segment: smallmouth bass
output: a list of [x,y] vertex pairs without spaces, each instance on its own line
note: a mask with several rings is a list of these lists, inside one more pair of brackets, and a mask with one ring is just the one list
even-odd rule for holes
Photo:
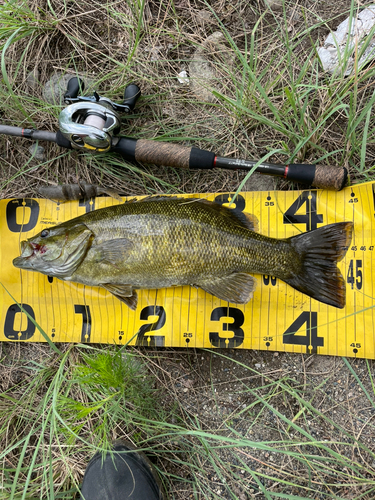
[[40,272],[46,275],[91,286],[103,287],[134,310],[137,305],[137,289],[161,288],[187,285],[196,286],[225,301],[241,304],[247,303],[252,297],[257,281],[249,274],[264,274],[277,277],[296,289],[321,302],[340,308],[345,306],[346,285],[337,264],[344,256],[351,241],[353,222],[335,223],[285,239],[270,238],[257,233],[257,221],[254,216],[204,200],[166,197],[151,197],[93,211],[53,227],[41,231],[38,235],[21,242],[21,255],[13,260],[14,267]]

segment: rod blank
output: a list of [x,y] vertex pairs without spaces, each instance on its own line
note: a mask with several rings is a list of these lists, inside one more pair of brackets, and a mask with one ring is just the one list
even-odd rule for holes
[[33,140],[41,140],[51,142],[56,142],[56,133],[47,131],[43,131],[18,127],[4,125],[0,125],[0,134],[15,136],[21,137]]

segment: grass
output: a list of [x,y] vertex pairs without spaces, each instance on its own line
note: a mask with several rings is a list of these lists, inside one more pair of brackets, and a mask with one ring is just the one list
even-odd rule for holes
[[[81,349],[68,348],[60,356],[49,353],[47,362],[30,363],[28,370],[32,378],[1,394],[1,434],[6,443],[2,448],[1,459],[5,464],[3,471],[3,488],[0,493],[0,498],[27,498],[41,497],[54,498],[58,493],[60,498],[70,498],[71,492],[77,488],[77,473],[74,469],[81,454],[98,450],[107,450],[110,446],[111,438],[120,430],[136,443],[146,434],[141,425],[143,419],[165,420],[166,416],[163,411],[156,403],[156,392],[153,387],[153,383],[145,369],[145,364],[134,355],[109,349],[101,353],[100,349],[86,347]],[[16,463],[16,467],[8,466]]]
[[[122,349],[97,346],[59,346],[59,353],[46,346],[4,344],[1,368],[0,419],[1,499],[76,499],[86,463],[95,452],[108,450],[113,439],[126,438],[147,452],[157,466],[172,498],[357,499],[374,499],[374,392],[373,363],[362,360],[330,360],[328,371],[320,358],[263,353]],[[266,10],[262,2],[195,1],[54,2],[26,2],[3,2],[0,6],[0,114],[2,123],[56,131],[60,105],[47,103],[42,89],[54,72],[85,75],[94,79],[98,93],[120,102],[126,85],[133,81],[141,87],[143,96],[133,114],[124,118],[123,135],[182,143],[212,150],[220,155],[281,162],[320,163],[348,167],[351,183],[373,179],[375,124],[373,116],[375,69],[374,62],[347,77],[323,73],[316,53],[327,34],[349,15],[353,22],[358,3],[289,2],[279,11]],[[244,173],[194,172],[130,164],[115,156],[79,154],[45,143],[46,159],[40,163],[30,156],[28,142],[19,139],[0,136],[1,154],[0,183],[2,197],[35,196],[40,185],[46,182],[70,183],[79,179],[117,189],[126,194],[236,191],[244,187]],[[202,84],[210,97],[177,82],[178,72],[191,69],[190,63],[198,48],[212,76]],[[221,45],[203,43],[214,32],[221,32]],[[39,73],[35,86],[31,88],[27,75],[37,67]],[[341,56],[344,68],[350,57],[349,49]],[[358,58],[370,42],[370,36],[358,54]],[[254,370],[254,361],[266,367]],[[279,180],[278,188],[291,188]]]
[[[374,425],[371,420],[375,409],[371,364],[367,363],[368,371],[363,374],[345,359],[341,364],[341,371],[347,375],[361,412],[359,416],[338,405],[340,418],[332,418],[326,412],[334,399],[329,377],[303,384],[300,375],[260,372],[235,358],[235,352],[207,351],[206,356],[212,361],[224,359],[232,372],[238,371],[239,376],[227,379],[225,383],[231,389],[230,398],[242,401],[239,405],[228,405],[228,393],[221,392],[213,371],[209,375],[209,384],[180,393],[165,365],[176,367],[176,361],[186,354],[169,352],[145,353],[135,350],[86,346],[66,347],[61,355],[52,352],[48,346],[39,346],[44,361],[29,360],[24,368],[30,376],[0,392],[0,433],[3,486],[0,499],[75,498],[85,464],[96,451],[106,452],[115,438],[126,438],[150,455],[173,498],[184,498],[183,491],[192,492],[196,498],[246,498],[248,494],[267,499],[286,498],[291,499],[332,498],[371,499],[375,491],[373,468],[375,457],[373,442]],[[198,393],[204,396],[207,411],[196,412]],[[350,420],[360,422],[360,431],[354,432],[350,427]],[[193,369],[200,354],[191,353]]]

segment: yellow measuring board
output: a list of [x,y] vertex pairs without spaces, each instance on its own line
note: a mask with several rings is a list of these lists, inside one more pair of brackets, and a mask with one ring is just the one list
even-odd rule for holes
[[[251,301],[245,305],[229,304],[198,289],[187,287],[139,291],[138,307],[134,312],[104,289],[66,282],[37,273],[16,269],[11,261],[20,254],[20,242],[35,235],[43,229],[83,214],[87,211],[117,204],[113,198],[97,198],[89,201],[60,203],[38,199],[13,199],[0,201],[1,240],[0,245],[1,282],[0,299],[0,340],[25,341],[45,341],[35,322],[55,342],[126,343],[149,346],[199,347],[226,347],[375,358],[375,302],[374,298],[375,260],[375,183],[366,183],[335,192],[320,190],[253,192],[240,193],[232,207],[257,215],[260,233],[277,238],[284,238],[335,222],[354,221],[354,235],[346,256],[338,265],[347,283],[346,307],[341,310],[319,303],[271,276],[257,276],[257,288]],[[190,196],[204,198],[228,205],[234,194],[201,194]]]

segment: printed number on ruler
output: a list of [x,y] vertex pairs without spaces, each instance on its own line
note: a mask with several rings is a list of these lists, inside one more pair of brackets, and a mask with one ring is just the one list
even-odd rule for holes
[[243,343],[245,335],[243,330],[241,327],[244,322],[244,315],[241,310],[233,307],[218,307],[213,310],[210,317],[211,321],[220,321],[221,318],[232,318],[234,321],[230,323],[223,323],[222,328],[223,332],[231,331],[232,335],[228,336],[222,335],[217,331],[209,331],[209,339],[211,344],[215,347],[238,347]]
[[154,335],[152,332],[159,330],[165,325],[166,320],[166,316],[165,309],[161,306],[154,305],[156,306],[147,306],[141,310],[140,317],[141,320],[148,320],[150,316],[158,316],[157,320],[153,323],[144,324],[139,329],[136,341],[136,345],[141,346],[163,347],[165,344],[165,335]]
[[35,320],[35,314],[31,306],[27,304],[22,304],[22,310],[18,304],[12,304],[8,309],[5,317],[4,326],[4,334],[7,339],[12,340],[29,340],[34,335],[36,327],[32,320]]
[[[317,312],[304,311],[299,315],[287,329],[283,335],[283,344],[306,346],[306,352],[313,353],[317,353],[317,347],[324,347],[324,338],[318,336],[318,316]],[[316,191],[303,191],[300,195],[284,213],[283,219],[284,224],[304,224],[306,232],[317,229],[317,225],[323,223],[323,214],[319,214],[317,208],[317,195]],[[305,334],[297,334],[305,325]],[[306,213],[297,213],[303,206]],[[268,284],[269,278],[265,284]]]
[[32,230],[36,225],[38,221],[40,207],[38,202],[33,199],[15,199],[8,202],[6,209],[6,221],[9,230],[14,233],[26,232]]
[[[8,202],[6,208],[6,221],[9,231],[13,233],[19,233],[33,230],[38,221],[40,208],[38,202],[33,199],[13,199]],[[22,308],[17,304],[11,304],[6,313],[4,323],[4,334],[7,339],[12,340],[28,340],[34,335],[36,327],[32,320],[35,320],[35,314],[31,306],[27,304],[22,304]]]
[[[317,347],[323,347],[324,343],[324,339],[322,337],[318,337],[318,331],[317,312],[304,311],[298,317],[283,334],[283,344],[301,345],[306,346],[306,352],[311,353],[317,353]],[[306,326],[305,335],[296,333],[304,326]]]
[[[285,212],[283,218],[284,224],[306,224],[306,231],[317,229],[317,224],[323,223],[323,215],[317,213],[317,195],[316,191],[303,191],[301,194]],[[297,214],[300,208],[305,205],[305,214]]]

